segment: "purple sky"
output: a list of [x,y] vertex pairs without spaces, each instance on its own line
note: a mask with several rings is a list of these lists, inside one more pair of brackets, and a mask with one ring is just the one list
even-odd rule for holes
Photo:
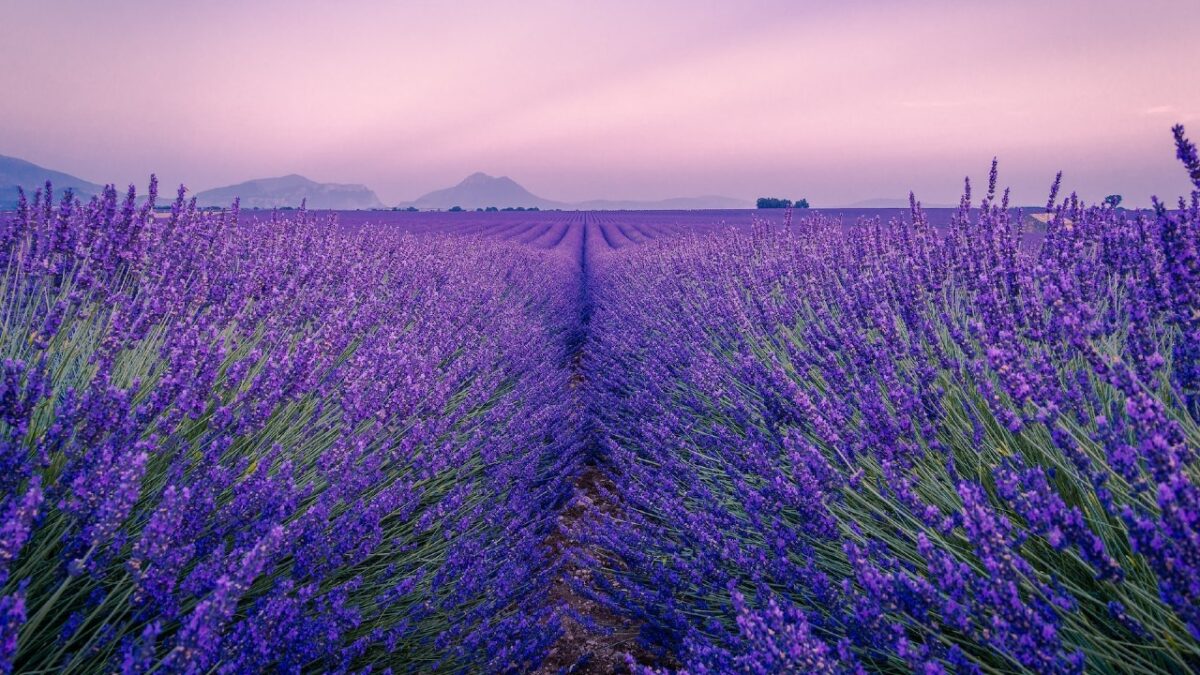
[[218,1],[183,3],[0,0],[0,151],[92,180],[144,183],[149,173],[197,189],[295,172],[319,181],[365,183],[390,203],[455,183],[473,170],[510,176],[537,194],[551,199],[657,198],[706,194],[806,196],[816,205],[841,205],[867,198],[904,196],[911,187],[927,203],[956,201],[964,174],[982,180],[993,155],[1000,157],[1001,177],[1021,203],[1043,203],[1055,170],[1065,171],[1065,186],[1092,200],[1120,191],[1128,203],[1145,204],[1152,193],[1173,197],[1188,191],[1188,181],[1172,155],[1169,126],[1182,121],[1200,139],[1200,1],[869,0],[840,2],[524,2]]

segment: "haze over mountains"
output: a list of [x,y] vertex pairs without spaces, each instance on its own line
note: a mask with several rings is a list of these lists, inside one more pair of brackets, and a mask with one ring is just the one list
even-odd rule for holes
[[478,172],[467,177],[457,185],[428,193],[410,202],[403,202],[397,206],[404,207],[412,206],[421,209],[443,209],[459,206],[465,209],[484,208],[491,206],[502,208],[509,207],[535,207],[543,209],[566,208],[567,204],[537,197],[508,177],[494,177]]
[[[908,209],[910,205],[908,198],[877,198],[860,201],[847,205],[847,208],[880,209],[891,209],[895,208],[904,209]],[[956,208],[958,204],[942,203],[928,203],[922,202],[922,206],[926,208]]]
[[296,174],[286,176],[251,180],[237,184],[203,191],[196,194],[197,203],[201,206],[228,206],[237,197],[242,208],[266,208],[297,207],[304,201],[310,209],[348,210],[380,208],[384,206],[373,191],[363,185],[353,184],[318,183]]
[[421,209],[446,209],[457,206],[467,209],[494,207],[534,207],[545,209],[616,210],[620,209],[641,210],[668,209],[735,209],[752,207],[748,201],[720,196],[689,197],[650,201],[626,200],[591,200],[580,202],[563,202],[546,199],[533,194],[507,176],[496,177],[480,172],[473,173],[455,186],[431,192],[411,202],[400,203],[401,207],[411,206]]
[[[454,186],[428,193],[414,200],[396,205],[401,208],[446,209],[458,206],[464,209],[513,207],[580,210],[733,209],[752,208],[752,204],[746,200],[715,195],[654,200],[619,200],[601,199],[578,202],[562,202],[544,198],[532,193],[507,176],[495,177],[477,171]],[[297,207],[304,201],[309,209],[344,210],[387,208],[373,191],[364,185],[354,184],[320,183],[296,174],[281,177],[257,179],[195,193],[198,205],[206,207],[224,207],[240,197],[241,208],[274,208]],[[62,172],[45,168],[20,159],[0,155],[0,209],[12,209],[17,203],[17,186],[23,186],[28,193],[50,180],[58,193],[69,188],[84,200],[99,193],[104,187]]]
[[48,181],[52,182],[55,193],[60,195],[67,189],[72,190],[80,197],[85,199],[99,193],[104,187],[64,173],[42,167],[18,158],[0,155],[0,209],[13,208],[18,204],[18,186],[23,187],[29,196]]

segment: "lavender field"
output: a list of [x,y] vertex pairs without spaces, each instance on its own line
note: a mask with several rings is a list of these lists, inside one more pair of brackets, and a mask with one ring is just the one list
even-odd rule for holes
[[1177,152],[1198,190],[1176,204],[1137,214],[1050,195],[1048,223],[1036,233],[992,183],[935,224],[919,206],[891,220],[787,212],[761,219],[744,212],[597,212],[358,214],[199,212],[182,191],[169,212],[155,212],[155,185],[146,198],[109,189],[87,203],[44,187],[4,217],[0,240],[0,434],[0,668],[17,672],[489,671],[888,672],[1192,672],[1200,663],[1200,159],[1178,128]]

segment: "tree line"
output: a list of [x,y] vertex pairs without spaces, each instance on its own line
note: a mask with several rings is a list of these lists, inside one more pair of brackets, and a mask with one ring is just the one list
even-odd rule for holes
[[799,199],[794,202],[789,199],[785,199],[769,197],[761,197],[757,199],[757,209],[785,208],[798,208],[805,209],[809,208],[809,204],[806,198]]

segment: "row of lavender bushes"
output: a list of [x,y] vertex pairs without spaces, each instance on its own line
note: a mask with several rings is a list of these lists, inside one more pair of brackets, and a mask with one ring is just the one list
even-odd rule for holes
[[154,212],[154,188],[144,203],[110,189],[89,203],[53,198],[48,187],[0,221],[0,671],[248,672],[398,667],[402,670],[529,668],[557,635],[544,592],[555,570],[542,546],[579,457],[577,408],[568,397],[567,342],[574,337],[578,293],[572,260],[495,241],[352,232],[302,213],[260,220],[200,212],[180,194],[169,214]]
[[[1200,196],[1138,215],[1051,196],[1045,232],[1026,232],[997,191],[993,178],[974,218],[969,186],[949,231],[931,229],[915,202],[909,219],[846,225],[818,215],[779,228],[651,244],[596,262],[587,381],[620,511],[595,523],[589,562],[607,570],[596,596],[642,623],[641,639],[666,663],[697,672],[1185,672],[1200,669]],[[1179,155],[1200,190],[1200,162],[1180,127],[1175,131]]]

